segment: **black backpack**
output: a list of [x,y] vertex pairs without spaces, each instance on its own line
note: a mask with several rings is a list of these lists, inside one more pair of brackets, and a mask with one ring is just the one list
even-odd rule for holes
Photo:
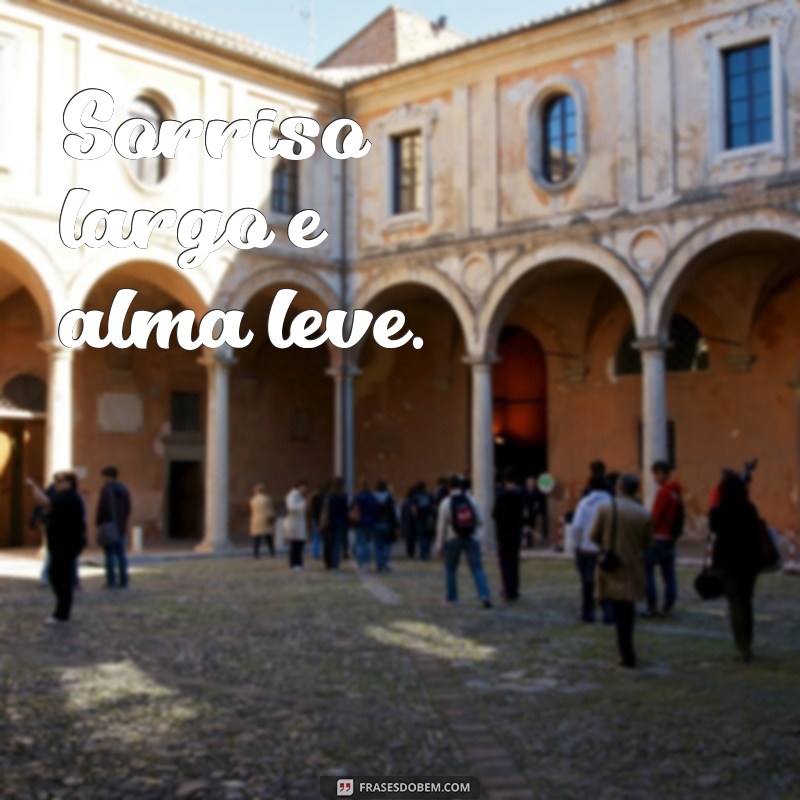
[[474,535],[477,525],[477,520],[475,510],[473,505],[469,498],[463,493],[452,495],[450,502],[451,520],[452,528],[458,537],[464,539],[469,539]]

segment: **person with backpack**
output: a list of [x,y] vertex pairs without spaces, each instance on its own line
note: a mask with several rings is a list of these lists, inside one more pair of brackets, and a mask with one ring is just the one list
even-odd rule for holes
[[462,552],[465,554],[475,585],[478,596],[485,609],[492,608],[489,586],[482,564],[480,540],[478,529],[482,524],[479,512],[475,503],[465,490],[463,479],[454,475],[450,481],[450,493],[442,499],[438,507],[436,549],[437,556],[444,556],[445,566],[446,588],[445,604],[455,604],[457,600],[457,571]]
[[388,487],[387,481],[382,479],[378,481],[374,495],[375,501],[375,516],[374,533],[376,569],[377,573],[390,572],[391,568],[389,564],[391,553],[392,544],[395,538],[398,521],[395,499]]
[[513,469],[507,467],[503,472],[503,483],[497,495],[493,511],[493,518],[495,522],[498,556],[503,586],[503,595],[507,603],[519,600],[520,551],[522,542],[525,496],[523,490],[515,482]]
[[[677,600],[677,589],[675,544],[683,532],[685,517],[681,485],[676,481],[671,479],[671,466],[664,460],[654,462],[652,469],[654,479],[659,488],[655,498],[651,514],[652,524],[653,545],[645,552],[646,592],[647,610],[641,615],[645,618],[668,617]],[[664,584],[664,599],[660,611],[658,607],[658,594],[655,575],[657,567],[660,570]]]

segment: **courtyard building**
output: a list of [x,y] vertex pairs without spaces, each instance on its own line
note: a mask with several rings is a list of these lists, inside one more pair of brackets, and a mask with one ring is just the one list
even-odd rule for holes
[[[575,507],[591,460],[602,457],[613,471],[644,472],[656,458],[671,461],[685,488],[689,530],[699,536],[720,468],[759,458],[752,499],[782,531],[798,526],[800,482],[800,11],[795,0],[622,0],[601,2],[470,41],[446,27],[396,8],[388,9],[318,65],[128,0],[14,0],[0,10],[0,546],[39,545],[27,523],[31,509],[23,478],[47,479],[56,469],[74,466],[92,508],[100,491],[102,466],[114,462],[134,498],[133,520],[148,541],[182,540],[207,550],[224,550],[246,531],[248,499],[256,482],[278,499],[302,476],[314,487],[338,472],[351,487],[359,476],[387,477],[398,494],[417,481],[467,469],[486,517],[497,469],[512,465],[525,474],[552,473],[557,484],[548,508],[553,517]],[[128,118],[253,120],[264,107],[325,122],[347,115],[360,124],[373,147],[364,159],[337,162],[320,152],[302,162],[258,158],[247,142],[231,142],[220,160],[208,158],[201,139],[184,141],[176,158],[72,160],[63,152],[63,108],[75,93],[90,86],[107,90],[115,100],[113,128]],[[155,231],[147,249],[67,249],[59,239],[58,220],[64,197],[75,186],[90,190],[93,208],[262,210],[277,231],[276,243],[262,250],[218,249],[196,270],[179,270],[173,231]],[[180,349],[64,349],[57,337],[58,320],[72,308],[107,310],[118,289],[136,289],[136,309],[242,310],[255,339],[247,348],[199,353]],[[354,350],[275,348],[266,340],[266,313],[280,288],[297,289],[293,309],[400,309],[425,346],[388,350],[368,341]],[[285,237],[286,223],[297,210],[315,208],[330,236],[318,249],[298,250]]]

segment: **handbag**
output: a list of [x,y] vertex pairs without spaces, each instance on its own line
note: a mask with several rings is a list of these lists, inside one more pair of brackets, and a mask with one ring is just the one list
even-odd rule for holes
[[354,501],[348,515],[348,522],[352,525],[357,526],[361,519],[360,509],[357,501]]
[[116,545],[120,539],[118,527],[116,519],[116,506],[115,493],[112,485],[110,488],[110,502],[112,519],[99,525],[97,533],[97,544],[102,547],[110,547]]
[[724,595],[724,585],[718,571],[713,566],[713,537],[709,536],[708,543],[702,569],[695,579],[694,584],[695,591],[702,600],[711,600],[716,599]]
[[612,527],[610,548],[602,554],[598,562],[599,569],[607,573],[612,573],[618,569],[621,565],[621,560],[616,551],[617,525],[617,504],[615,498],[612,497]]
[[779,571],[781,567],[781,554],[779,544],[779,540],[775,531],[769,528],[763,518],[758,518],[759,557],[760,555],[759,572],[770,572]]

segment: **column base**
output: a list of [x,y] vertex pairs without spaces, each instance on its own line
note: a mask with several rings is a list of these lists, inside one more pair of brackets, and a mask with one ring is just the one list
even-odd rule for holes
[[226,554],[234,551],[234,547],[231,541],[227,539],[223,541],[209,541],[205,539],[195,546],[194,552],[205,554]]

